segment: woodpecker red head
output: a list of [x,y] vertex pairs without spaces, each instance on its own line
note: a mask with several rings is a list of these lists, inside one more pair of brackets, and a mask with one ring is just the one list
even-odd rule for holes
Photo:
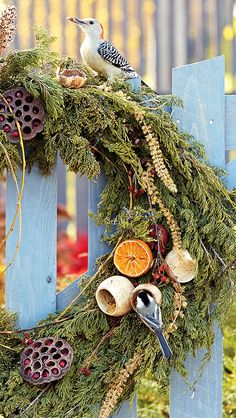
[[104,75],[109,79],[114,77],[128,79],[138,78],[137,74],[127,61],[112,44],[111,42],[105,40],[103,36],[104,32],[103,27],[97,19],[89,18],[82,19],[75,17],[68,17],[67,19],[75,23],[86,35],[86,36],[81,46],[80,51],[83,59],[86,63],[89,66],[98,73]]

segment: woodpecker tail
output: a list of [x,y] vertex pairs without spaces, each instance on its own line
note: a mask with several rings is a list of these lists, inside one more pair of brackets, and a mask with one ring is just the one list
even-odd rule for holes
[[155,334],[157,337],[159,341],[161,349],[163,356],[165,359],[169,359],[173,354],[169,346],[165,337],[160,329],[159,330],[155,330]]

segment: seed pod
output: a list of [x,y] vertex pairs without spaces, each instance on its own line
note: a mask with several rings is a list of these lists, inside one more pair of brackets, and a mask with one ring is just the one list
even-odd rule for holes
[[21,374],[24,380],[34,385],[45,384],[62,378],[70,368],[73,358],[73,352],[71,347],[65,340],[51,337],[47,337],[36,341],[26,347],[21,354],[20,361],[21,366],[20,367]]

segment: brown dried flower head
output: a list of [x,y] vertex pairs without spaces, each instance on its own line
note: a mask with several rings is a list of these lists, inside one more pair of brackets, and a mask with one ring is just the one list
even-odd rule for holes
[[2,55],[8,45],[13,41],[16,31],[15,21],[16,19],[17,14],[17,10],[15,6],[13,4],[9,4],[7,8],[4,10],[0,19],[0,55]]

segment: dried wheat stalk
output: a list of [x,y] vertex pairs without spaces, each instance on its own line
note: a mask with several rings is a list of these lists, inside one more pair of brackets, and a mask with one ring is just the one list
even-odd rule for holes
[[140,366],[143,360],[145,352],[143,351],[139,351],[126,363],[113,383],[108,391],[104,401],[100,410],[99,417],[97,418],[108,418],[114,409],[118,402],[125,389],[127,381],[132,375]]

